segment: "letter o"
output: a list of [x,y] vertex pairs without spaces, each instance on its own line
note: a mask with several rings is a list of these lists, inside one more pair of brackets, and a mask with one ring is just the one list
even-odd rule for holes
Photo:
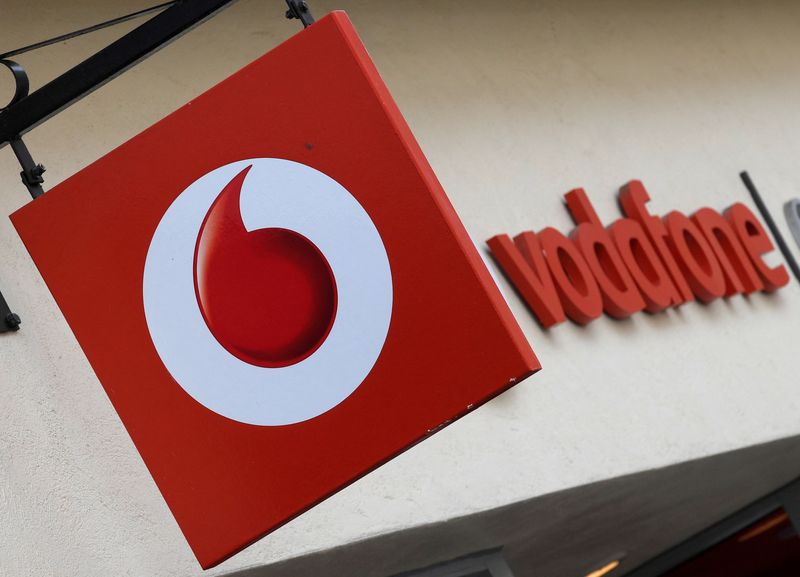
[[596,281],[578,248],[565,236],[554,228],[548,227],[539,232],[537,236],[541,244],[547,264],[551,271],[556,288],[565,310],[570,319],[580,324],[585,324],[601,316],[603,308],[602,298]]
[[723,272],[710,246],[701,231],[688,217],[677,211],[672,211],[664,219],[669,235],[670,246],[692,290],[699,299],[704,302],[708,302],[725,295],[725,281]]

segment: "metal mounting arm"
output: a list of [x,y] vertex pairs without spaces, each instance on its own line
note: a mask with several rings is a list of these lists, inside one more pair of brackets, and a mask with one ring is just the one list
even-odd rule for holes
[[0,112],[0,148],[21,136],[49,118],[123,72],[158,49],[234,2],[236,0],[184,0],[168,8],[87,59],[30,94],[12,104]]

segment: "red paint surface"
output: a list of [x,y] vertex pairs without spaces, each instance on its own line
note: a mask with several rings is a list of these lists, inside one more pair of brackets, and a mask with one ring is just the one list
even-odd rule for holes
[[324,256],[314,244],[302,235],[291,230],[272,228],[247,231],[242,220],[240,208],[240,192],[248,171],[248,167],[230,181],[211,206],[198,236],[195,255],[195,285],[198,302],[205,321],[218,342],[234,355],[248,363],[266,367],[281,367],[297,363],[312,354],[322,343],[330,331],[336,312],[336,285],[332,270]]
[[[337,12],[319,21],[12,215],[12,220],[202,566],[215,565],[429,435],[431,431],[477,407],[539,369],[540,365],[345,14]],[[362,385],[348,399],[318,418],[289,426],[259,427],[230,421],[195,402],[169,375],[152,344],[144,317],[142,282],[146,253],[160,219],[181,191],[204,174],[231,162],[260,157],[281,158],[307,164],[341,183],[367,211],[385,244],[392,272],[393,302],[391,325],[380,357]]]

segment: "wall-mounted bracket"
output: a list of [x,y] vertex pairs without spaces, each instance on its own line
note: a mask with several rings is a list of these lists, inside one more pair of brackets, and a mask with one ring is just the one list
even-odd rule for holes
[[0,111],[0,148],[21,136],[150,55],[167,43],[186,32],[234,2],[236,0],[183,0],[172,5],[66,72],[36,90],[12,103]]
[[[29,80],[24,68],[16,62],[11,60],[0,58],[0,65],[6,68],[11,72],[15,85],[15,91],[10,101],[4,107],[0,108],[0,112],[27,96],[29,91]],[[11,310],[1,291],[0,294],[0,333],[20,330],[21,318]],[[33,161],[21,139],[18,144],[21,146],[20,153],[24,152],[32,165]],[[29,191],[34,198],[42,192],[40,181],[37,193],[34,197],[34,191],[29,187]],[[28,175],[32,180],[38,169],[29,171]],[[22,164],[21,156],[14,147],[15,154]],[[25,183],[25,163],[21,175]],[[42,167],[38,176],[39,180],[44,169]]]

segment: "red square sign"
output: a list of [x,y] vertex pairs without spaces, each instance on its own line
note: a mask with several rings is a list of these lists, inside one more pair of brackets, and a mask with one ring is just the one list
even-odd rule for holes
[[540,368],[537,361],[346,16],[334,12],[12,215],[13,221],[202,566],[211,567]]

